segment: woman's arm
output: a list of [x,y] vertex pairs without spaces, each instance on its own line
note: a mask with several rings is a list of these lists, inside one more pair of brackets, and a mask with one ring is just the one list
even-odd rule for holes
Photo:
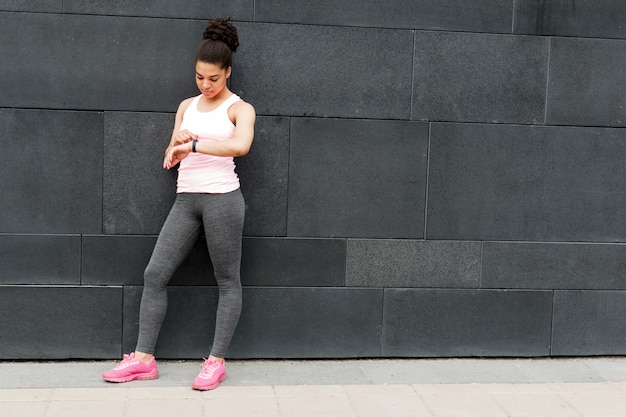
[[[217,156],[232,157],[244,156],[248,153],[253,141],[256,116],[253,106],[243,101],[239,101],[231,106],[229,110],[229,115],[236,127],[232,138],[223,141],[213,142],[196,142],[196,152]],[[173,135],[171,143],[167,150],[163,165],[164,168],[170,169],[177,164],[183,159],[187,157],[192,150],[192,140],[197,139],[197,135],[193,135],[191,132],[183,131]]]
[[179,131],[182,124],[183,118],[184,113],[190,104],[194,97],[192,97],[182,101],[179,106],[176,113],[175,119],[175,123],[172,134],[170,142],[168,146],[165,151],[166,156],[172,147],[192,141],[193,139],[197,139],[197,135],[187,130]]

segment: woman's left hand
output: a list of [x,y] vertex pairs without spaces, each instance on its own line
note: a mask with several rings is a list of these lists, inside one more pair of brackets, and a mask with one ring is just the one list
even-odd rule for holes
[[169,170],[177,164],[182,160],[188,156],[191,151],[191,143],[188,142],[183,144],[172,147],[168,151],[165,156],[163,164],[163,168],[167,169]]

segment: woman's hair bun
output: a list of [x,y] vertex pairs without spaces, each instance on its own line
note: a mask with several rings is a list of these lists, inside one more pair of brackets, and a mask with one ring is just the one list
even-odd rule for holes
[[232,52],[235,52],[239,45],[237,30],[229,18],[217,18],[209,21],[204,31],[203,36],[203,40],[209,40],[222,41],[230,48]]

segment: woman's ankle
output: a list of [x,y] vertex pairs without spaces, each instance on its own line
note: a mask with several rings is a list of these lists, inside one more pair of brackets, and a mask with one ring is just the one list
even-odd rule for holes
[[135,351],[134,354],[134,358],[146,364],[150,362],[154,356],[153,354],[149,354],[141,352]]

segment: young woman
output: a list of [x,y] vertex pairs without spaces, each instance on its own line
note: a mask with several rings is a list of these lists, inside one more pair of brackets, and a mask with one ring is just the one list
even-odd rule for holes
[[219,291],[214,339],[211,350],[191,388],[199,390],[215,389],[227,377],[224,358],[239,319],[241,308],[240,262],[242,233],[244,218],[244,201],[240,191],[233,158],[247,154],[252,144],[256,116],[254,108],[229,90],[226,84],[231,74],[232,55],[239,45],[236,29],[228,19],[209,20],[196,54],[196,82],[201,94],[182,101],[177,111],[171,140],[165,152],[163,168],[170,169],[179,163],[176,200],[163,226],[144,274],[144,288],[140,307],[139,332],[136,350],[128,355],[113,369],[104,373],[102,378],[111,382],[125,382],[138,379],[156,379],[159,371],[153,354],[167,306],[167,285],[173,274],[189,253],[204,228],[208,249]]

